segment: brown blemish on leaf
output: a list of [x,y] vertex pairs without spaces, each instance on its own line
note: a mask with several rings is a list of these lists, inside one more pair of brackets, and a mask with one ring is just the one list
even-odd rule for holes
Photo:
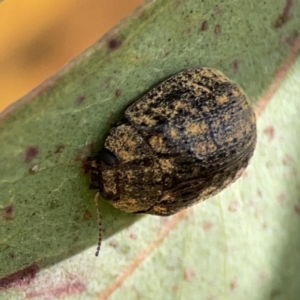
[[204,231],[208,231],[212,228],[213,224],[209,221],[205,221],[202,223],[202,227]]
[[298,202],[294,205],[294,209],[297,214],[300,214],[300,201]]
[[35,146],[29,146],[25,151],[25,162],[28,163],[34,159],[38,154],[38,148]]
[[95,143],[93,142],[90,143],[80,149],[78,149],[75,156],[74,161],[77,162],[81,163],[82,167],[83,170],[85,174],[89,173],[91,165],[91,162],[90,155],[93,150],[95,146]]
[[214,29],[214,33],[217,35],[220,35],[221,31],[221,26],[220,25],[216,25]]
[[286,166],[291,164],[292,162],[293,161],[291,156],[287,154],[285,154],[282,161],[285,166],[286,164]]
[[208,29],[208,22],[206,19],[204,22],[203,20],[201,27],[201,31],[207,31]]
[[28,285],[32,280],[40,269],[38,265],[35,263],[25,268],[7,276],[0,279],[0,290],[24,285]]
[[86,209],[83,215],[83,220],[87,221],[88,220],[92,218],[92,215],[89,210]]
[[32,166],[29,170],[29,173],[32,174],[34,174],[38,172],[39,170],[39,166],[37,165]]
[[133,273],[150,254],[159,246],[164,239],[176,226],[183,218],[189,210],[188,209],[178,213],[172,217],[168,218],[169,221],[163,230],[161,231],[156,240],[154,240],[152,244],[142,252],[136,258],[124,271],[120,272],[120,274],[99,296],[96,300],[106,300],[112,295],[114,291],[118,289],[126,279],[130,277]]
[[4,219],[8,221],[11,220],[13,220],[13,214],[14,208],[13,204],[9,205],[8,206],[1,209],[0,208],[0,212]]
[[235,279],[231,281],[230,282],[229,286],[231,290],[235,290],[237,286],[237,282]]
[[116,50],[117,49],[122,45],[122,41],[120,39],[114,38],[112,38],[108,40],[107,43],[108,47],[112,50]]
[[237,59],[235,59],[232,63],[233,69],[236,74],[239,70],[239,63]]
[[228,210],[231,212],[236,212],[238,209],[239,205],[238,201],[234,200],[232,201],[231,201],[228,207]]
[[190,270],[186,270],[184,273],[184,280],[189,281],[190,281],[196,277],[196,275],[194,271]]
[[289,19],[291,8],[293,4],[292,0],[287,0],[283,11],[278,17],[276,21],[275,22],[274,26],[275,28],[279,28],[283,26],[287,21]]
[[77,104],[80,105],[85,101],[85,96],[82,95],[78,97],[76,101]]
[[257,191],[257,195],[260,197],[262,197],[262,193],[261,190],[258,189]]
[[114,248],[115,248],[119,245],[118,244],[117,240],[111,240],[109,243],[110,246]]
[[64,151],[65,147],[65,146],[61,144],[62,145],[58,145],[54,153],[56,154],[61,153]]
[[129,235],[130,239],[135,240],[137,239],[137,234],[133,233],[129,233],[131,234]]
[[284,204],[284,203],[286,200],[286,195],[283,193],[281,193],[276,196],[278,197],[276,197],[279,203],[280,204]]
[[121,95],[121,90],[119,89],[118,88],[115,92],[115,96],[118,97]]
[[267,136],[270,141],[274,138],[275,132],[275,130],[273,126],[270,126],[266,127],[263,131],[263,133]]
[[26,298],[28,299],[32,298],[37,299],[35,298],[42,299],[57,299],[64,298],[68,296],[79,295],[83,293],[86,289],[86,286],[81,282],[77,280],[76,281],[72,280],[69,281],[71,282],[67,282],[58,287],[58,284],[55,288],[51,288],[54,286],[49,283],[49,286],[45,287],[45,286],[41,287],[39,290],[35,290],[26,293]]

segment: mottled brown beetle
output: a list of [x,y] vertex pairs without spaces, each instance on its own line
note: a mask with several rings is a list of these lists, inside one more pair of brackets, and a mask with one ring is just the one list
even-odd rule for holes
[[250,102],[242,89],[217,70],[208,68],[202,68],[181,72],[163,82],[125,110],[126,123],[119,125],[112,129],[105,142],[104,148],[93,158],[91,174],[92,187],[100,190],[101,195],[115,207],[127,212],[151,214],[165,216],[173,214],[193,204],[206,199],[214,195],[236,180],[242,173],[254,152],[256,141],[256,118]]

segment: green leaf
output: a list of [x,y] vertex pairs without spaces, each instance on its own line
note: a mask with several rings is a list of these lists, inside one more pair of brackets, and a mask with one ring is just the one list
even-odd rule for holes
[[[4,277],[4,285],[11,282],[9,274],[19,271],[19,276],[34,274],[37,269],[46,267],[83,250],[97,242],[97,221],[93,202],[94,192],[88,190],[89,180],[85,173],[85,158],[100,147],[113,122],[118,119],[128,104],[137,99],[163,79],[184,69],[205,66],[217,68],[242,86],[254,102],[264,94],[274,79],[276,72],[286,59],[297,36],[300,20],[300,1],[248,1],[242,0],[225,3],[221,1],[159,1],[147,2],[102,39],[73,62],[3,113],[0,117],[0,142],[2,149],[0,156],[0,277]],[[277,147],[270,142],[258,142],[258,149],[249,170],[251,177],[242,180],[217,197],[193,208],[180,219],[174,229],[162,243],[155,246],[157,254],[138,267],[139,277],[132,276],[114,296],[128,294],[128,299],[134,299],[140,293],[149,293],[152,300],[159,287],[165,298],[175,299],[196,291],[191,279],[196,278],[196,285],[205,300],[205,291],[233,299],[230,294],[235,292],[236,280],[241,279],[240,286],[245,286],[251,294],[263,292],[263,279],[273,277],[279,289],[274,291],[269,287],[274,286],[269,280],[267,292],[278,293],[287,281],[272,271],[279,271],[278,258],[274,251],[280,246],[263,242],[279,233],[280,244],[287,242],[287,229],[282,220],[286,217],[297,225],[297,220],[290,216],[295,210],[285,210],[274,220],[279,213],[270,202],[276,191],[285,188],[288,167],[277,167],[277,163],[283,160],[278,150],[287,141],[278,139]],[[139,237],[135,243],[126,241],[127,231],[123,230],[116,246],[110,241],[104,244],[100,259],[94,261],[91,251],[71,259],[79,277],[101,279],[97,286],[96,294],[103,291],[125,264],[135,263],[134,259],[159,233],[167,219],[150,216],[142,219],[130,229]],[[115,210],[104,200],[100,205],[106,238],[139,219],[138,217]],[[275,104],[277,113],[270,112],[273,127],[281,119],[297,122],[297,117],[287,117],[293,110],[283,111],[292,107],[292,96],[297,94],[293,90],[288,99],[289,105]],[[299,124],[294,123],[286,147],[295,167],[297,161],[296,136],[291,134]],[[255,278],[262,287],[256,291],[246,283]],[[291,188],[283,198],[289,204],[296,189]],[[272,257],[261,254],[259,246],[271,253]],[[80,289],[89,290],[89,283],[85,280]],[[69,263],[56,271],[65,273]],[[283,120],[276,132],[285,129]],[[92,275],[88,269],[95,264]],[[207,235],[213,230],[213,238]],[[265,225],[267,234],[262,235]],[[234,208],[225,210],[232,204]],[[230,211],[237,210],[237,215]]]

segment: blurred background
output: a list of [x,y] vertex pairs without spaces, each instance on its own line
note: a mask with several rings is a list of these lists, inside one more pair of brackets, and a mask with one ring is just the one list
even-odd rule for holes
[[24,95],[58,70],[69,61],[91,45],[135,8],[143,2],[142,0],[46,0],[32,0],[28,1],[20,0],[5,0],[0,3],[0,112]]

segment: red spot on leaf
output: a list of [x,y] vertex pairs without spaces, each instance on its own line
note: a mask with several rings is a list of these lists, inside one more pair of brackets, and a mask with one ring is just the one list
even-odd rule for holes
[[281,194],[278,194],[276,198],[277,198],[277,199],[280,204],[284,204],[284,203],[286,199],[286,195],[283,193],[279,193]]
[[53,288],[53,285],[52,285],[48,287],[43,287],[39,290],[35,290],[31,292],[27,292],[26,295],[26,299],[34,298],[38,298],[53,299],[65,298],[66,296],[79,295],[83,293],[86,289],[86,286],[81,282],[77,280],[77,281],[68,282],[60,286]]
[[292,157],[290,155],[286,154],[285,154],[282,161],[284,165],[290,165],[292,162]]
[[21,286],[24,285],[28,285],[32,280],[40,269],[38,265],[35,263],[25,268],[7,276],[0,279],[0,290],[3,289],[7,289],[13,287]]
[[38,148],[35,146],[29,146],[25,151],[25,162],[28,163],[34,159],[38,154]]
[[115,92],[115,96],[118,97],[121,95],[121,90],[119,89],[118,88]]
[[136,240],[137,238],[137,234],[133,233],[130,233],[129,237],[133,240]]
[[194,271],[190,270],[186,270],[184,274],[184,280],[189,281],[190,281],[196,277],[196,275]]
[[209,221],[204,221],[202,225],[203,230],[208,231],[212,228],[213,224]]
[[76,101],[77,104],[80,105],[85,101],[85,96],[82,95],[78,97]]
[[204,22],[203,20],[201,27],[201,31],[207,31],[208,29],[208,22],[206,19]]
[[235,73],[236,71],[236,74],[239,70],[239,63],[237,59],[235,59],[232,63],[233,69]]
[[81,163],[82,168],[84,173],[86,174],[89,173],[91,166],[91,161],[90,154],[91,152],[94,148],[94,143],[92,142],[82,148],[78,150],[73,161]]
[[231,280],[229,285],[231,290],[232,290],[236,289],[237,285],[237,281],[236,280],[232,280],[232,282]]
[[121,40],[116,38],[111,38],[113,39],[109,39],[107,42],[108,47],[112,50],[116,50],[117,49],[122,45],[122,41]]
[[92,215],[89,210],[85,210],[83,217],[83,220],[88,220],[92,218]]
[[236,212],[238,209],[239,205],[238,201],[234,200],[232,201],[231,201],[228,207],[228,210],[231,212]]
[[275,134],[275,130],[273,126],[269,126],[267,127],[263,130],[263,132],[266,136],[267,134],[267,137],[270,139],[268,140],[272,140],[274,138]]
[[11,205],[8,205],[7,207],[0,209],[1,214],[5,220],[13,220],[13,215],[14,207],[11,203]]
[[220,25],[216,25],[214,31],[214,32],[216,35],[220,35],[221,31],[221,26]]
[[278,17],[275,22],[274,26],[275,28],[279,28],[283,26],[287,21],[289,19],[291,8],[293,4],[292,0],[287,0],[284,8],[282,12]]

